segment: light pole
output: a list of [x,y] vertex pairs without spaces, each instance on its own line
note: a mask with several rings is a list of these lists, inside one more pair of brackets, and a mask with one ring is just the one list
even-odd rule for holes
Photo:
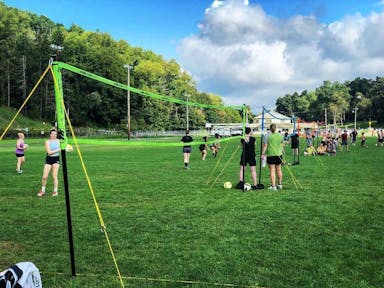
[[130,89],[129,91],[130,83],[130,70],[135,66],[126,64],[125,63],[124,68],[127,69],[127,84],[128,88],[127,93],[127,136],[129,141],[130,139],[130,126],[131,128],[130,121],[131,116],[130,113]]
[[357,125],[356,126],[357,122],[357,111],[358,109],[355,105],[354,109],[353,114],[354,112],[354,128],[356,131],[356,127]]
[[189,130],[189,95],[187,95],[187,105],[186,110],[187,108],[186,113],[187,111],[186,115],[187,113],[186,117],[187,115],[186,123],[187,121],[186,126],[186,130]]
[[[354,128],[356,131],[357,117],[357,112],[358,108],[357,107],[357,103],[355,105],[353,113],[354,113]],[[362,95],[357,95],[356,99],[358,100],[355,102],[357,102],[360,101],[362,97],[360,96]]]
[[64,49],[64,46],[62,46],[54,44],[50,44],[50,48],[56,52],[56,54],[51,56],[55,58],[52,60],[59,61],[59,57],[61,53]]

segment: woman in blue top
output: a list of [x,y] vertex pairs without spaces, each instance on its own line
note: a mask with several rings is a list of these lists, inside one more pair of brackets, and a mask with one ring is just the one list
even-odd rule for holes
[[21,170],[21,167],[25,160],[24,150],[28,148],[28,145],[24,143],[24,141],[25,137],[23,133],[17,133],[18,137],[16,144],[16,148],[15,153],[17,158],[17,162],[16,169],[17,173],[23,173],[23,170]]
[[60,164],[59,156],[60,148],[60,142],[57,138],[57,133],[56,129],[50,129],[50,139],[45,142],[45,148],[47,153],[44,167],[43,171],[42,184],[41,190],[38,192],[37,196],[41,197],[45,195],[46,184],[50,172],[52,169],[52,175],[54,187],[52,194],[52,196],[58,196],[58,172]]

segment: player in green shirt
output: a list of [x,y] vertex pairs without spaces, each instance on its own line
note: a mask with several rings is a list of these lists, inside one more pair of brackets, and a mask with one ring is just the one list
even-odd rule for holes
[[[267,164],[269,165],[271,185],[268,189],[273,190],[281,189],[283,188],[282,184],[282,180],[283,176],[281,166],[282,162],[283,144],[284,139],[282,134],[276,132],[276,125],[271,123],[270,130],[271,133],[264,138],[264,142],[262,152],[262,157],[264,158],[266,157]],[[276,186],[276,173],[278,179],[278,183]]]

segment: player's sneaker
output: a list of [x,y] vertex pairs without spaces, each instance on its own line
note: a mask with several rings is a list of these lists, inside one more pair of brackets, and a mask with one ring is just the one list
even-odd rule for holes
[[243,181],[239,181],[237,185],[234,187],[237,189],[243,189],[244,183]]
[[38,197],[41,197],[45,195],[45,192],[44,192],[40,190],[37,194]]
[[277,187],[275,186],[271,186],[267,189],[270,190],[277,190]]
[[283,185],[282,184],[278,184],[277,187],[277,189],[283,189]]

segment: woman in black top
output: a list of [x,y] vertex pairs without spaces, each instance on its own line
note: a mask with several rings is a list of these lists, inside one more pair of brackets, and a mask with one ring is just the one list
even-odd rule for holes
[[206,145],[207,140],[207,136],[204,136],[203,139],[204,143],[199,145],[199,149],[201,153],[201,159],[204,160],[206,159],[207,151],[207,143]]
[[245,129],[246,136],[245,134],[245,139],[241,139],[241,145],[243,150],[242,153],[240,160],[239,182],[236,187],[236,188],[241,189],[243,189],[244,181],[244,175],[243,170],[244,172],[247,165],[248,164],[249,164],[251,171],[251,175],[253,183],[252,188],[253,189],[257,189],[257,182],[256,163],[256,159],[255,146],[256,140],[254,137],[250,136],[251,134],[251,128],[247,127]]
[[[191,145],[185,145],[183,146],[184,162],[184,167],[185,169],[189,169],[189,162],[191,151]],[[189,130],[186,130],[185,132],[185,136],[182,137],[181,141],[186,144],[192,142],[193,142],[193,138],[190,136],[189,135]]]

